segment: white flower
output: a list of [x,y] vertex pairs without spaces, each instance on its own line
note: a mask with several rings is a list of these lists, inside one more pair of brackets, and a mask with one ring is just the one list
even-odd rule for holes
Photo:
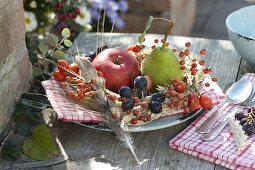
[[25,11],[25,21],[26,31],[31,32],[36,29],[38,25],[35,14],[33,12],[29,12]]
[[80,9],[80,15],[77,16],[75,20],[76,22],[77,23],[83,26],[84,26],[90,23],[91,21],[91,14],[87,9],[85,6],[79,7]]

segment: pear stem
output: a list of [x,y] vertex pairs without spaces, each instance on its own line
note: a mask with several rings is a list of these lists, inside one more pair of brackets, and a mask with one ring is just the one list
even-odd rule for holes
[[161,49],[164,49],[166,46],[167,37],[169,33],[169,32],[174,25],[174,24],[171,20],[168,28],[165,34],[164,41],[163,39],[163,44]]

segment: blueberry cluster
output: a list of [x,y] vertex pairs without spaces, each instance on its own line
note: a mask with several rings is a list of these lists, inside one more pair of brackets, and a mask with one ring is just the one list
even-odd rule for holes
[[161,112],[162,111],[162,107],[161,102],[162,104],[165,100],[165,97],[163,93],[162,92],[159,92],[152,94],[150,103],[149,104],[149,108],[151,112],[156,114]]
[[122,103],[122,110],[124,111],[131,110],[134,106],[134,101],[132,97],[132,89],[131,91],[130,87],[126,86],[122,86],[119,90],[119,94],[123,100]]
[[138,100],[145,97],[149,95],[149,94],[146,88],[147,86],[147,81],[145,77],[143,76],[138,76],[134,81],[134,86],[135,90],[133,92],[132,89],[130,87],[126,86],[122,86],[119,90],[119,95],[121,96],[122,102],[122,110],[125,111],[130,110],[134,108],[136,102],[135,99],[139,99]]
[[255,132],[255,108],[253,107],[251,108],[249,108],[246,113],[245,113],[241,111],[237,112],[235,115],[235,119],[238,120],[239,120],[239,124],[241,125],[243,130],[244,130],[245,134],[249,136],[253,135]]

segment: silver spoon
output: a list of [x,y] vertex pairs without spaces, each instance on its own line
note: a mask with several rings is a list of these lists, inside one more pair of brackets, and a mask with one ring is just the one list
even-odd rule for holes
[[196,130],[198,133],[203,134],[209,133],[211,129],[216,122],[218,120],[223,116],[225,116],[220,113],[231,103],[234,104],[239,104],[247,100],[251,94],[252,92],[253,87],[251,82],[246,80],[241,80],[231,85],[231,87],[226,91],[225,98],[227,102],[223,104],[223,106],[215,113],[209,118],[199,127]]

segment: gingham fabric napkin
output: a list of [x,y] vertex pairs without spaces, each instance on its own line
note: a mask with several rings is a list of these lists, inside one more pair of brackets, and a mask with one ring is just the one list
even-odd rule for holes
[[[205,120],[221,108],[222,105],[224,105],[225,101],[222,101],[219,105],[213,108],[212,110],[207,112],[202,115],[185,129],[184,131],[179,134],[169,142],[170,147],[180,151],[194,156],[200,159],[203,159],[213,163],[218,164],[227,168],[234,169],[255,169],[255,135],[248,138],[248,145],[243,151],[239,152],[237,150],[234,139],[230,131],[229,126],[226,126],[221,134],[214,140],[209,142],[203,141],[200,139],[201,135],[196,132],[196,128],[200,126]],[[243,76],[242,80],[245,79],[255,83],[255,74],[248,73]],[[236,108],[240,108],[241,107],[231,104],[229,104],[222,112],[223,115],[228,112]]]
[[45,90],[47,96],[53,108],[56,112],[57,114],[57,118],[64,121],[79,122],[102,122],[105,120],[104,119],[100,112],[92,110],[92,109],[85,106],[79,104],[67,98],[66,93],[62,88],[61,88],[59,83],[53,79],[49,79],[49,80],[41,82]]

